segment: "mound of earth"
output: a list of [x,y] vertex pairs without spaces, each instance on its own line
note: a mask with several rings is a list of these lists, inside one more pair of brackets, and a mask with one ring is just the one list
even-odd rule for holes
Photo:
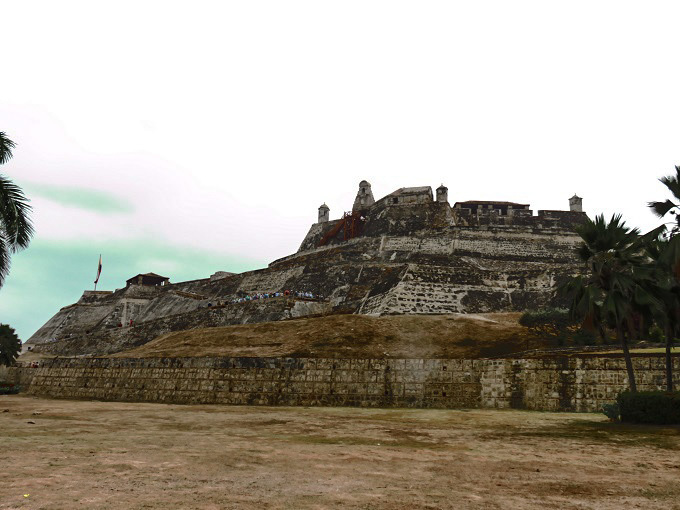
[[[188,330],[163,335],[140,347],[112,355],[116,357],[196,357],[200,356],[229,357],[303,357],[326,358],[478,358],[502,356],[527,350],[527,329],[517,324],[521,313],[495,313],[491,314],[410,315],[391,316],[337,315],[314,318]],[[541,348],[549,345],[531,340],[530,348]]]

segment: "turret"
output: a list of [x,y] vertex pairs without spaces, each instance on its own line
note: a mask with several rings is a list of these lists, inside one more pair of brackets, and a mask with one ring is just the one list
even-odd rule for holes
[[375,203],[370,184],[368,181],[362,180],[359,185],[359,190],[355,199],[352,211],[360,211],[364,210],[368,208]]
[[583,199],[575,194],[574,195],[574,196],[569,199],[569,201],[570,211],[577,212],[583,212],[582,209],[582,201]]
[[436,189],[436,201],[442,203],[447,203],[448,201],[448,188],[441,184],[441,186]]
[[319,207],[318,212],[318,223],[322,223],[330,221],[329,220],[329,212],[330,210],[328,206],[324,203]]

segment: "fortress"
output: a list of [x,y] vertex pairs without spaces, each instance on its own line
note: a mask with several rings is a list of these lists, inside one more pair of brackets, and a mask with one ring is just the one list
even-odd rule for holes
[[[627,387],[624,361],[616,354],[551,354],[522,358],[517,349],[502,356],[458,358],[448,348],[455,343],[482,346],[480,338],[451,338],[452,329],[475,320],[497,346],[500,341],[495,319],[458,314],[523,311],[558,305],[554,290],[565,277],[582,272],[575,248],[581,240],[573,228],[586,219],[579,197],[571,197],[569,211],[544,210],[534,214],[527,204],[485,201],[448,202],[447,189],[440,185],[434,196],[430,187],[402,188],[375,202],[369,182],[362,181],[351,211],[332,221],[325,203],[296,253],[272,262],[267,268],[238,274],[218,271],[208,278],[177,283],[155,273],[140,274],[128,279],[124,288],[111,292],[85,292],[78,302],[63,308],[30,338],[27,347],[37,354],[67,356],[9,367],[7,375],[34,395],[61,398],[208,404],[468,408],[479,407],[507,407],[557,411],[597,411]],[[634,366],[641,391],[664,388],[664,359],[654,355],[636,355]],[[680,357],[674,358],[676,378],[680,378]],[[213,338],[219,354],[210,354],[209,339]],[[361,321],[373,323],[368,329],[354,330]],[[237,328],[204,328],[261,322]],[[308,318],[290,323],[271,323],[292,318]],[[153,351],[160,342],[170,350]],[[386,334],[385,323],[397,326]],[[299,347],[314,343],[314,350]]]
[[[528,204],[474,200],[449,204],[447,187],[441,186],[433,193],[430,187],[401,188],[376,201],[368,181],[361,181],[352,209],[333,221],[326,203],[318,208],[318,222],[312,225],[296,253],[271,262],[267,268],[238,274],[220,271],[205,279],[173,283],[166,277],[152,273],[140,274],[128,279],[124,288],[113,291],[85,291],[79,301],[60,310],[28,340],[25,349],[59,355],[104,355],[139,346],[165,333],[204,327],[263,322],[333,313],[380,315],[391,314],[434,314],[520,311],[554,305],[556,285],[566,277],[582,271],[574,249],[580,239],[573,228],[587,219],[576,194],[569,201],[569,210],[541,210],[535,215]],[[298,291],[314,298],[295,296]]]

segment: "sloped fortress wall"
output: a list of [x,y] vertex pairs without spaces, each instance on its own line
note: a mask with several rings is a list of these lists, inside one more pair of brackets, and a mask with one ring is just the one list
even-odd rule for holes
[[[462,360],[458,359],[323,359],[253,358],[57,359],[46,361],[40,368],[11,368],[10,377],[30,382],[29,393],[38,396],[56,398],[201,404],[237,404],[258,405],[404,407],[423,408],[519,408],[550,411],[600,411],[603,404],[613,402],[617,394],[627,388],[624,360],[618,357],[557,357],[549,359]],[[640,356],[633,360],[640,391],[664,389],[664,357]],[[675,378],[680,385],[680,357],[675,357]]]
[[43,343],[39,347],[39,351],[43,353],[62,355],[105,355],[133,348],[164,334],[176,331],[182,331],[199,328],[216,327],[245,323],[249,320],[256,322],[268,322],[307,316],[321,315],[329,312],[330,308],[326,302],[306,301],[283,297],[274,299],[251,301],[237,305],[197,308],[191,311],[163,316],[142,322],[132,327],[103,329],[67,337],[59,341]]
[[[167,278],[148,273],[131,278],[125,288],[110,292],[86,292],[77,303],[63,308],[28,340],[26,348],[61,355],[108,354],[145,343],[166,332],[202,327],[272,321],[319,313],[398,314],[434,314],[521,311],[561,305],[554,292],[560,282],[584,270],[574,250],[581,240],[573,229],[588,218],[580,211],[539,211],[535,217],[529,205],[506,202],[461,202],[451,207],[440,192],[436,202],[430,187],[401,188],[375,202],[368,182],[362,181],[357,197],[361,228],[343,227],[345,220],[328,220],[326,215],[310,228],[297,253],[272,262],[267,268],[240,274],[215,273],[214,277],[170,284]],[[243,304],[244,298],[287,291],[313,295],[319,306],[293,308],[276,300],[260,301],[256,307]],[[144,285],[147,276],[153,282],[163,278],[163,285]],[[205,313],[206,309],[214,310],[216,303],[220,311]]]

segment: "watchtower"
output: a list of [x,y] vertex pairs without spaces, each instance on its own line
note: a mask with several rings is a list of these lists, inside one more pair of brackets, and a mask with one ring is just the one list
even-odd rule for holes
[[447,203],[448,201],[448,188],[441,184],[441,186],[436,189],[436,201],[442,203]]
[[355,211],[360,211],[365,210],[375,203],[375,201],[372,192],[370,183],[366,180],[362,180],[359,184],[359,190],[355,199],[352,210]]
[[126,286],[128,287],[132,285],[155,286],[164,286],[169,285],[169,278],[153,273],[147,273],[143,274],[139,274],[131,278],[126,281]]
[[329,220],[329,212],[330,210],[328,206],[324,203],[319,207],[318,212],[318,223],[322,223],[330,221]]
[[569,199],[569,201],[570,211],[575,212],[583,212],[582,209],[582,201],[583,199],[575,194],[574,195],[574,196]]

